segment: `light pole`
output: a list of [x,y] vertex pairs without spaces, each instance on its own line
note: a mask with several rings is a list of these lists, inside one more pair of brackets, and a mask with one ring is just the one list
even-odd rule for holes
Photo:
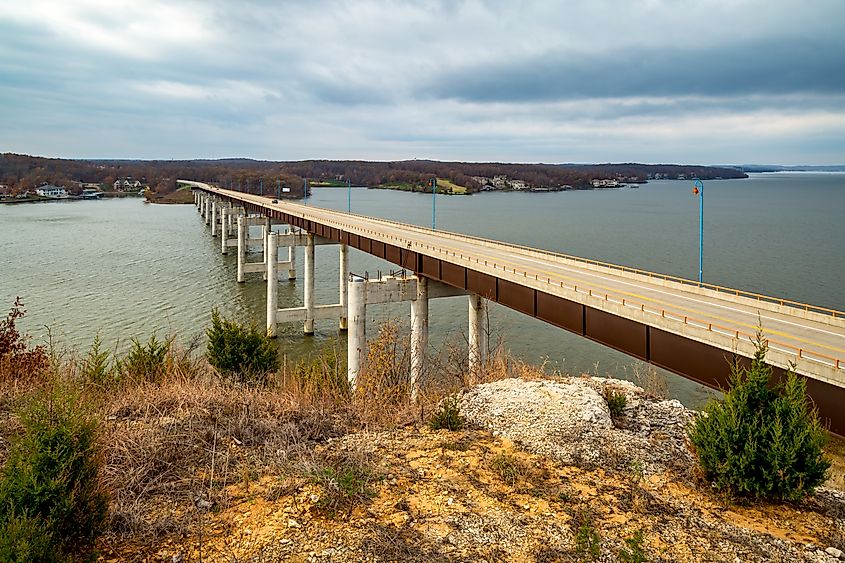
[[696,178],[694,180],[693,194],[698,195],[700,200],[699,229],[699,273],[698,277],[699,285],[702,286],[703,264],[703,211],[704,207],[703,200],[704,184],[700,179]]
[[308,185],[308,180],[306,177],[304,180],[304,192],[303,205],[307,205]]
[[347,185],[348,205],[348,212],[352,213],[351,212],[351,181],[348,177],[347,181]]
[[260,195],[263,196],[263,178],[260,178]]
[[436,198],[437,178],[435,177],[431,179],[432,191],[432,230],[436,230]]
[[278,181],[277,182],[276,198],[277,200],[280,198],[281,188],[281,182],[280,178],[276,180]]

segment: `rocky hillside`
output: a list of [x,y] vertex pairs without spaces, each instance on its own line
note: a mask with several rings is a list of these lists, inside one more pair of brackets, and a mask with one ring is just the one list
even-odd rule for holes
[[[837,561],[845,547],[845,495],[828,487],[801,505],[736,505],[714,494],[697,478],[692,456],[685,439],[685,428],[695,414],[676,401],[653,399],[629,382],[584,377],[549,380],[507,379],[476,386],[460,394],[457,404],[467,424],[459,431],[435,430],[413,424],[390,431],[359,432],[304,446],[268,476],[237,475],[215,496],[199,492],[188,506],[163,502],[147,519],[186,516],[190,525],[161,530],[153,542],[111,535],[100,549],[104,561],[482,561]],[[217,440],[214,447],[241,456],[262,456],[266,444],[247,445],[230,435]],[[116,416],[113,425],[172,424],[173,420],[122,420]],[[221,460],[211,473],[225,471]]]

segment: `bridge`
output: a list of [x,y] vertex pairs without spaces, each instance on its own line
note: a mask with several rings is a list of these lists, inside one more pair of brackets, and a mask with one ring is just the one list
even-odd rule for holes
[[[845,313],[820,307],[661,274],[486,239],[309,206],[213,187],[205,183],[180,180],[194,189],[197,205],[214,231],[231,232],[225,225],[237,214],[239,224],[257,220],[265,225],[263,245],[265,256],[277,256],[277,245],[305,246],[305,307],[278,311],[273,298],[278,264],[286,264],[295,278],[295,262],[268,260],[251,271],[264,271],[268,281],[268,332],[274,335],[276,322],[304,321],[306,333],[313,332],[313,319],[339,317],[342,330],[349,324],[349,378],[353,383],[365,355],[364,309],[367,303],[402,300],[411,301],[412,381],[420,372],[427,331],[427,300],[436,296],[469,294],[469,368],[477,369],[483,353],[478,324],[487,299],[610,347],[713,388],[727,388],[732,360],[747,365],[754,354],[758,328],[768,344],[767,362],[779,378],[791,367],[806,380],[807,391],[834,433],[845,433]],[[339,303],[320,308],[313,303],[314,244],[339,244],[341,261]],[[347,247],[352,247],[392,263],[415,274],[407,279],[365,280],[348,274]],[[289,234],[272,232],[271,223],[290,225]],[[246,230],[239,228],[239,248],[246,245]],[[239,281],[242,261],[239,249]]]

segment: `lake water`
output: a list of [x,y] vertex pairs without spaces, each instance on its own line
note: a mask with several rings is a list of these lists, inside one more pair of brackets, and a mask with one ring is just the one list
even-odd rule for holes
[[[50,329],[55,342],[84,350],[97,332],[106,343],[122,348],[133,336],[144,340],[150,333],[177,334],[183,342],[203,335],[212,308],[264,325],[265,287],[258,273],[237,285],[234,251],[224,257],[193,206],[155,206],[134,198],[0,206],[0,304],[6,311],[20,294],[29,312],[21,325],[40,343]],[[752,175],[750,179],[711,181],[705,184],[704,281],[845,310],[845,174],[778,173]],[[437,197],[437,228],[475,235],[691,278],[698,274],[698,198],[691,193],[691,182],[654,181],[636,188],[548,193],[496,193]],[[625,377],[637,362],[627,356],[495,305],[491,310],[491,329],[518,357],[570,373],[595,372]],[[357,188],[352,191],[352,212],[427,226],[431,226],[431,195]],[[432,343],[436,348],[463,342],[466,329],[466,298],[449,298],[431,302]],[[299,326],[280,327],[279,345],[291,356],[301,355],[337,336],[336,322],[318,322],[316,338],[302,338]],[[317,247],[317,304],[337,302],[337,247]],[[315,188],[307,204],[347,210],[346,188]],[[707,394],[702,388],[666,373],[674,395],[693,405]],[[350,253],[351,270],[360,273],[397,268],[353,249]],[[302,305],[302,277],[294,283],[280,282],[279,307]],[[369,307],[373,321],[392,317],[407,325],[408,305]]]

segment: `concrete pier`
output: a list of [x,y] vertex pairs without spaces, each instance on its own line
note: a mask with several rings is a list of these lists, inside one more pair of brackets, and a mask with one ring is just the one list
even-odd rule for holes
[[486,301],[480,296],[475,294],[471,294],[468,299],[469,303],[468,344],[468,370],[470,374],[476,375],[480,374],[486,360],[487,350],[486,336],[483,332],[483,328],[486,314]]
[[296,251],[295,246],[288,246],[288,280],[294,280],[297,278],[296,261]]
[[348,306],[348,289],[347,280],[349,279],[348,248],[346,244],[339,244],[339,302],[343,313],[339,320],[339,329],[344,332],[348,327],[348,321],[346,313]]
[[425,374],[429,325],[428,320],[428,300],[434,298],[466,295],[465,291],[426,278],[413,276],[404,278],[386,277],[380,279],[368,280],[352,275],[348,284],[348,347],[347,352],[348,380],[354,391],[357,379],[366,368],[367,345],[366,340],[366,311],[367,305],[382,303],[411,301],[411,372],[409,376],[412,401],[417,399],[420,385]]
[[278,309],[277,265],[278,241],[278,234],[274,232],[269,232],[267,239],[267,290],[266,294],[267,308],[267,335],[272,338],[276,336],[276,313]]
[[364,279],[353,275],[348,282],[348,314],[349,328],[347,336],[347,364],[348,370],[347,377],[350,388],[354,390],[366,358],[367,351],[366,336],[366,283]]
[[228,253],[228,249],[229,221],[229,217],[231,210],[229,207],[225,206],[221,210],[221,253],[225,255]]
[[219,202],[215,200],[212,202],[211,215],[211,233],[212,237],[216,237],[218,228],[218,212]]
[[411,302],[410,315],[411,332],[410,337],[410,378],[411,400],[416,401],[419,388],[419,382],[423,379],[429,332],[428,279],[422,277],[417,279],[415,299]]
[[304,295],[304,304],[306,312],[306,316],[303,330],[305,335],[312,335],[314,332],[314,315],[315,263],[315,255],[314,234],[309,232],[307,235],[307,242],[305,248],[304,268],[305,272]]

